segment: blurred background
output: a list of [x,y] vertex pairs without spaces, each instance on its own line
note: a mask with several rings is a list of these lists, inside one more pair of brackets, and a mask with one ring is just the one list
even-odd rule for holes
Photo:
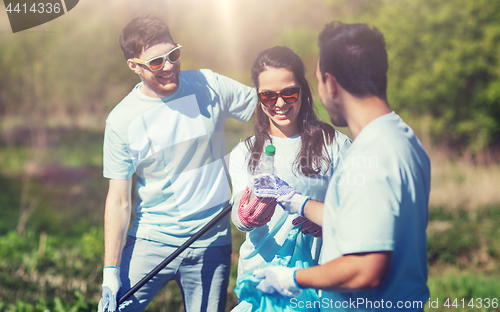
[[[188,0],[180,1],[84,0],[65,15],[38,27],[12,34],[6,11],[0,12],[0,311],[94,311],[100,296],[103,248],[103,212],[108,183],[102,176],[102,148],[105,119],[111,110],[139,80],[127,67],[118,43],[119,32],[132,18],[148,13],[162,17],[169,26],[175,41],[183,45],[182,69],[209,68],[251,86],[250,67],[258,52],[275,45],[287,45],[300,55],[307,67],[309,80],[314,90],[317,85],[314,74],[318,55],[316,39],[324,24],[333,20],[348,22],[365,22],[380,29],[385,35],[389,57],[388,104],[412,126],[425,147],[432,160],[432,184],[428,233],[429,285],[432,301],[439,300],[439,308],[425,310],[444,311],[456,304],[461,311],[491,311],[499,308],[486,308],[485,298],[498,298],[500,283],[500,0],[309,0]],[[178,287],[170,282],[149,307],[148,311],[182,311],[182,299]],[[228,311],[238,302],[233,292],[239,247],[244,238],[243,234],[233,229],[233,260]],[[252,133],[252,122],[245,124],[229,120],[225,131],[237,134],[243,139]],[[325,122],[328,118],[315,92],[317,111]],[[482,308],[478,308],[477,298],[483,298]],[[449,307],[445,307],[446,298],[450,298]],[[475,307],[467,306],[473,298]]]

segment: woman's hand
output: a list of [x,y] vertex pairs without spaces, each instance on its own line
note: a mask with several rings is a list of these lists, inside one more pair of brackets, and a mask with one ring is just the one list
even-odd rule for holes
[[240,200],[238,208],[238,216],[242,224],[248,227],[260,227],[264,225],[269,222],[273,215],[277,204],[276,199],[272,198],[261,198],[254,196],[250,197],[251,191],[249,187],[246,187],[245,191]]

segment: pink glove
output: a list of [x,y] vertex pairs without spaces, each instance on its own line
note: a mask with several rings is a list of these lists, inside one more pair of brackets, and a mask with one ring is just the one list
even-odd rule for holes
[[318,225],[304,217],[299,216],[292,221],[292,224],[295,226],[302,224],[300,228],[300,230],[304,235],[310,234],[314,236],[315,237],[322,237],[322,227]]
[[255,196],[248,203],[251,191],[249,187],[246,187],[245,192],[240,200],[240,203],[238,209],[238,215],[240,220],[242,224],[248,227],[260,227],[264,225],[269,222],[273,215],[277,204],[276,199],[272,198],[259,198]]

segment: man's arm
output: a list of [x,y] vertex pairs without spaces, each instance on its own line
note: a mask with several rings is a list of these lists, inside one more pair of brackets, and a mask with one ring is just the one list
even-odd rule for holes
[[131,199],[132,177],[127,180],[122,180],[110,179],[109,184],[109,188],[106,200],[105,209],[105,216],[104,220],[105,230],[104,266],[114,266],[119,267],[126,233],[129,225],[131,213]]
[[392,251],[382,251],[366,253],[348,254],[324,264],[300,270],[296,268],[281,266],[270,266],[260,269],[254,270],[254,276],[262,279],[255,288],[268,294],[279,294],[290,297],[295,297],[299,296],[301,292],[301,288],[313,288],[339,292],[351,292],[369,289],[378,287],[382,282],[388,273],[390,266]]
[[382,283],[388,272],[390,267],[392,251],[377,252],[350,254],[335,259],[323,265],[315,266],[301,270],[298,270],[295,274],[296,283],[303,288],[310,288],[323,289],[340,292],[345,291],[353,291],[378,287]]

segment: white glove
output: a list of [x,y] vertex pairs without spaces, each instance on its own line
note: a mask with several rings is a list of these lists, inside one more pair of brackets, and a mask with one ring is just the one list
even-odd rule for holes
[[298,268],[291,268],[283,266],[271,266],[261,269],[256,269],[253,274],[256,278],[264,278],[259,283],[256,288],[257,289],[265,293],[270,295],[278,293],[284,296],[291,297],[298,297],[302,291],[296,282],[295,277],[295,273]]
[[120,273],[120,268],[112,266],[108,266],[103,269],[103,273],[102,296],[98,308],[98,312],[103,312],[107,309],[108,312],[115,312],[117,304],[117,294],[121,286]]
[[259,179],[255,179],[254,184],[255,192],[256,196],[261,197],[267,197],[276,198],[277,202],[284,210],[290,214],[298,214],[303,217],[303,208],[305,204],[310,198],[309,196],[302,195],[299,191],[288,185],[285,181],[274,175],[268,175],[273,177],[268,178],[276,180],[276,185],[275,189],[263,188],[258,184]]
[[310,198],[310,197],[301,194],[297,191],[298,192],[292,192],[288,194],[277,197],[276,201],[287,213],[292,214],[298,214],[304,218],[303,210],[306,203]]

